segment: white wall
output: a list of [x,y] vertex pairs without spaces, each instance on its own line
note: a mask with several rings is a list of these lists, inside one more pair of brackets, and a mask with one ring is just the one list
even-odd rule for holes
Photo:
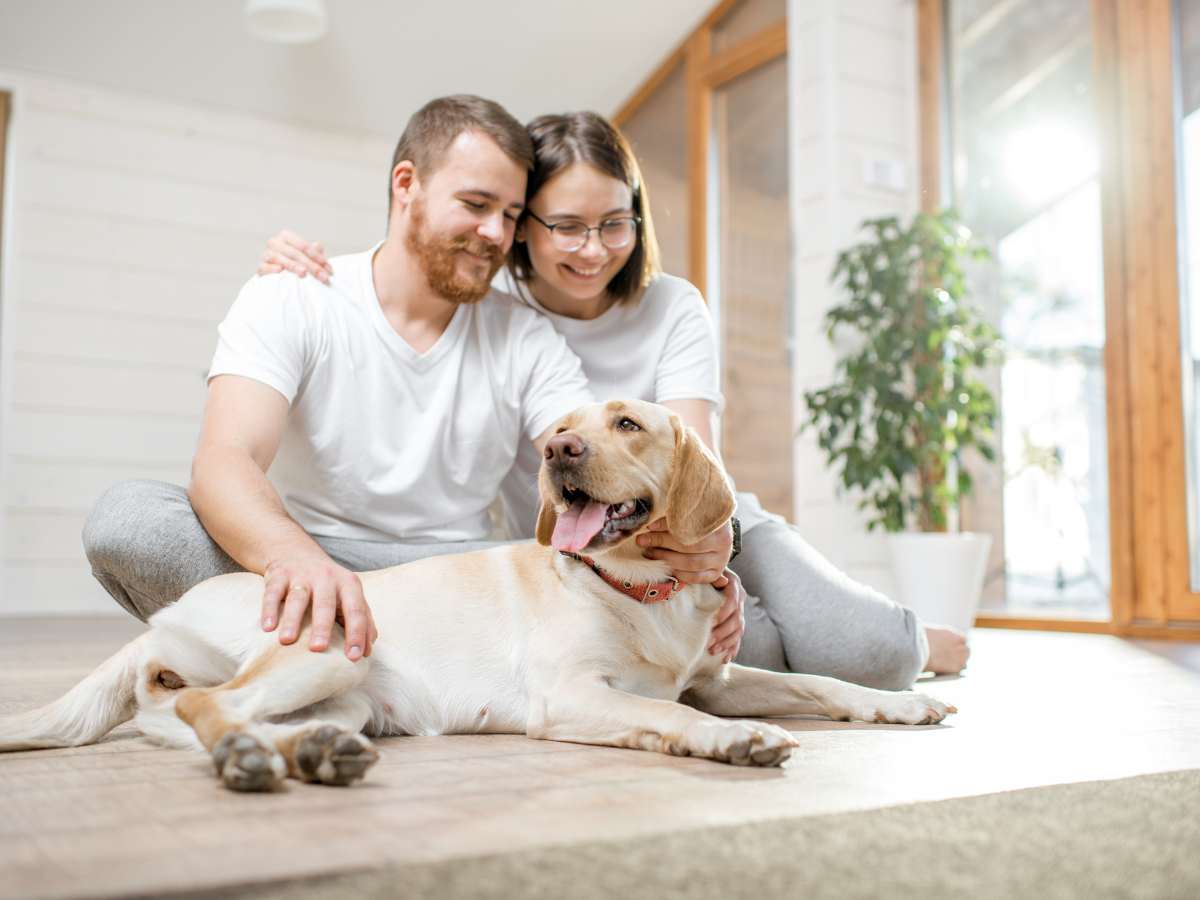
[[[916,53],[914,7],[910,0],[789,0],[790,136],[792,150],[791,195],[793,232],[794,384],[798,423],[804,416],[803,392],[829,384],[835,356],[823,333],[822,316],[839,299],[828,280],[837,251],[858,240],[856,227],[865,218],[894,214],[907,217],[917,210]],[[795,441],[795,519],[808,540],[850,575],[890,594],[894,588],[882,536],[868,534],[854,499],[836,492],[836,477],[827,468],[811,431]],[[863,172],[866,161],[878,159],[898,162],[906,174],[906,188],[897,192],[868,185]]]
[[200,420],[206,371],[215,343],[215,326],[253,269],[265,238],[285,225],[325,239],[332,252],[362,249],[382,236],[390,140],[291,126],[270,120],[157,101],[60,80],[0,71],[0,89],[13,92],[6,177],[0,320],[0,613],[121,612],[90,576],[80,543],[80,530],[92,502],[108,484],[127,478],[156,478],[184,484]]
[[[357,249],[375,240],[381,231],[390,140],[280,124],[266,119],[159,101],[48,77],[0,71],[0,90],[12,91],[0,298],[0,613],[120,612],[89,575],[78,537],[88,508],[107,485],[132,476],[184,482],[202,410],[203,378],[215,340],[215,326],[254,265],[264,237],[285,225],[326,238],[333,252]],[[857,223],[865,217],[916,209],[915,39],[909,0],[791,0],[789,6],[796,396],[827,381],[833,360],[820,328],[821,314],[837,299],[826,281],[836,249],[853,240]],[[888,592],[892,588],[882,541],[867,534],[851,500],[839,496],[809,434],[795,444],[795,518],[811,541],[849,573]],[[867,187],[861,171],[865,158],[899,159],[908,173],[908,189],[900,194]]]

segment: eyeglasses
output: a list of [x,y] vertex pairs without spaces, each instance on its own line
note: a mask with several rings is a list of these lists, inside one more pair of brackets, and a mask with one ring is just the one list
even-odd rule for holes
[[636,216],[625,216],[607,219],[596,226],[589,227],[580,222],[570,221],[551,224],[543,220],[530,210],[528,216],[550,231],[552,241],[557,249],[564,252],[576,252],[586,245],[592,231],[598,232],[601,243],[607,248],[613,250],[624,248],[635,238],[641,219]]

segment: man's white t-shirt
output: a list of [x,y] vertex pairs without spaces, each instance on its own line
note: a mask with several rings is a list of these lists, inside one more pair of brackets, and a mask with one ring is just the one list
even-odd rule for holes
[[510,296],[493,291],[479,303],[459,306],[444,333],[428,351],[418,354],[387,322],[373,286],[373,250],[332,259],[332,285],[286,273],[254,278],[245,285],[219,329],[219,341],[208,378],[228,373],[252,378],[277,390],[290,404],[286,430],[269,474],[289,513],[309,534],[363,540],[424,542],[486,539],[492,530],[488,510],[521,448],[537,455],[531,442],[563,415],[593,399],[578,360],[545,318]]
[[[546,318],[580,359],[592,391],[598,400],[637,399],[660,403],[673,400],[701,399],[712,402],[719,412],[723,405],[715,330],[707,306],[696,287],[683,279],[661,273],[648,285],[639,301],[613,305],[597,318],[589,320],[575,319],[550,312],[504,269],[497,277],[494,286],[516,297]],[[512,471],[501,487],[506,532],[511,538],[532,536],[538,511],[537,473],[541,460],[533,447],[521,447]],[[738,513],[744,531],[771,517],[751,494],[738,493]]]

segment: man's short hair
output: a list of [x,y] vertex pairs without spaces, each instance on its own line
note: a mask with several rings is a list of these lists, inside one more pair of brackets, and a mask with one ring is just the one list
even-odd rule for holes
[[429,101],[411,117],[396,147],[388,179],[388,208],[390,213],[393,195],[391,175],[397,164],[405,160],[412,161],[419,177],[427,178],[439,168],[450,146],[462,132],[475,131],[491,137],[508,157],[528,172],[535,166],[533,145],[526,128],[498,103],[473,95],[453,95]]

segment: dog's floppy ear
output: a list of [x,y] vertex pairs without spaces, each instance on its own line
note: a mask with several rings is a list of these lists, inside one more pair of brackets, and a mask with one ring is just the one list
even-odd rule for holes
[[551,546],[551,539],[557,523],[557,514],[552,504],[543,499],[540,506],[535,533],[536,540],[541,546]]
[[[675,449],[671,478],[667,493],[667,508],[666,515],[668,530],[684,544],[693,544],[712,532],[730,518],[735,508],[735,497],[722,467],[693,430],[685,426],[677,416],[672,415],[671,419],[675,434]],[[539,540],[541,533],[539,520]]]

